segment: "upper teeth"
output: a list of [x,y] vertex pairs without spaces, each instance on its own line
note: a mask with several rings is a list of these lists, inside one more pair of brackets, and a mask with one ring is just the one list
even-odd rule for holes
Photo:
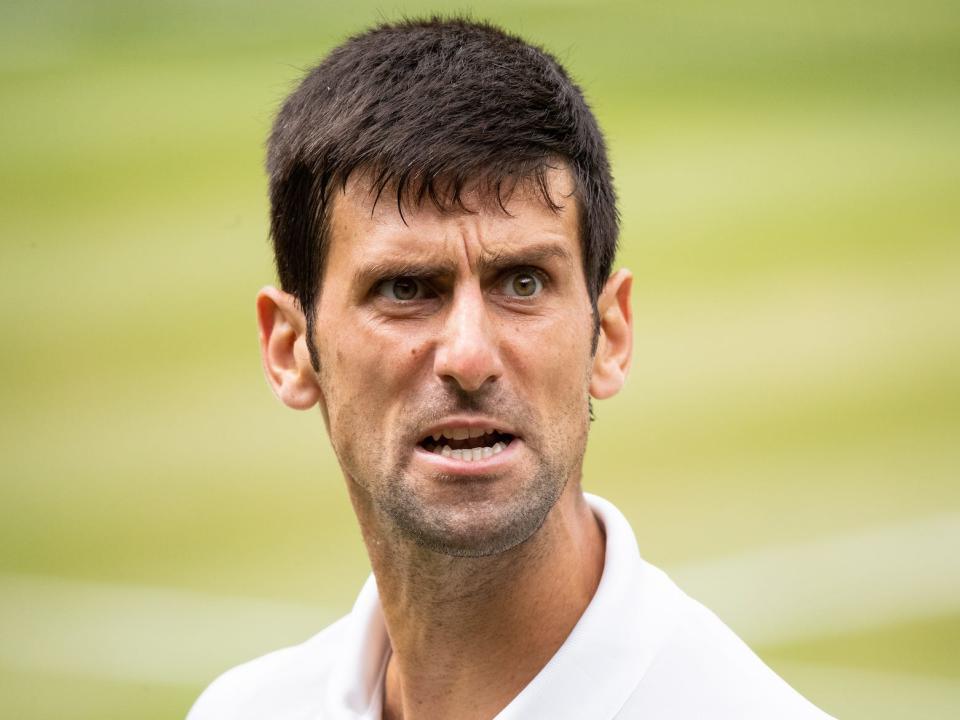
[[445,428],[432,434],[433,441],[438,441],[443,437],[455,440],[464,440],[470,438],[480,437],[486,434],[491,434],[496,431],[491,428],[475,428],[455,427],[453,428]]

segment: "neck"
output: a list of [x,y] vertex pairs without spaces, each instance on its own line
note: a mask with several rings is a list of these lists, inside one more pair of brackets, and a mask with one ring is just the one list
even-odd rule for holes
[[391,720],[446,717],[468,720],[494,717],[534,678],[564,642],[593,596],[602,574],[605,548],[602,531],[585,501],[578,483],[570,482],[540,529],[526,542],[500,555],[478,558],[445,556],[422,548],[392,529],[380,526],[366,495],[351,492],[375,575],[392,650],[385,678],[383,718]]

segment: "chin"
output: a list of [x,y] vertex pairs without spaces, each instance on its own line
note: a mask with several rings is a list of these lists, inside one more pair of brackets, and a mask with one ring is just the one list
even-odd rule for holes
[[444,502],[428,501],[414,493],[402,491],[382,499],[381,507],[398,530],[418,546],[436,553],[457,557],[488,557],[506,552],[529,540],[541,527],[562,492],[562,484],[537,480],[522,489],[516,489],[504,498],[464,498]]
[[544,522],[545,516],[537,522],[522,526],[514,525],[495,527],[473,527],[439,528],[419,526],[407,529],[407,533],[417,545],[432,552],[454,557],[471,557],[475,558],[495,556],[507,552],[529,540]]

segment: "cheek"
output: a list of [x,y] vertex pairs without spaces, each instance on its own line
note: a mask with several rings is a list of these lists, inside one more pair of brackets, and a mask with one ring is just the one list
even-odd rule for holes
[[514,370],[514,386],[527,403],[539,416],[546,432],[553,438],[553,442],[567,442],[583,433],[588,423],[588,395],[591,360],[589,338],[568,327],[554,329],[541,335],[526,334],[505,348],[507,363]]
[[504,348],[505,354],[527,382],[532,382],[536,385],[543,385],[549,393],[570,388],[572,381],[582,382],[592,363],[589,330],[570,323],[556,321],[545,323],[541,327],[519,324],[510,329],[508,346]]
[[368,414],[365,404],[371,400],[371,391],[378,386],[369,380],[373,368],[365,346],[351,338],[334,338],[321,345],[321,384],[329,413],[331,438],[336,443],[350,443],[350,438],[357,436]]
[[369,432],[371,428],[389,424],[402,404],[402,399],[413,383],[416,368],[420,365],[427,349],[423,342],[398,335],[367,331],[331,339],[326,346],[327,352],[321,352],[321,380],[331,420],[331,435],[335,441],[352,444],[348,436],[382,434]]

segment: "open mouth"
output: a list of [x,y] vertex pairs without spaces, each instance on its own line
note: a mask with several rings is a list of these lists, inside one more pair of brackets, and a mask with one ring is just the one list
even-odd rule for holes
[[495,429],[469,428],[455,428],[444,430],[433,434],[421,440],[418,445],[429,452],[446,457],[469,462],[476,461],[491,457],[503,451],[514,440],[516,436]]

